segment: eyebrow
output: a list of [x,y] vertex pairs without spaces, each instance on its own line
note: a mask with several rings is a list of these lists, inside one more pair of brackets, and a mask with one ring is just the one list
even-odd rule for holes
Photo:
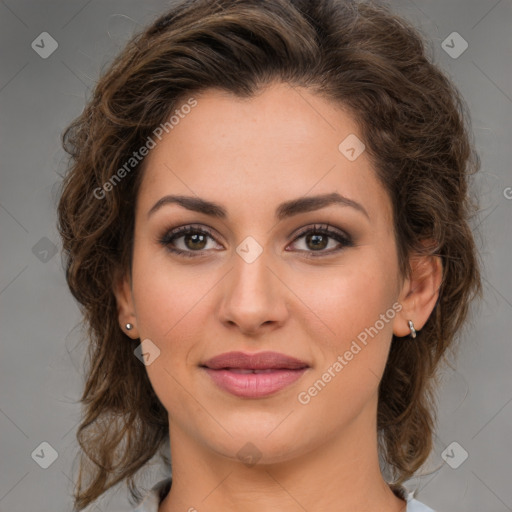
[[[306,197],[302,197],[281,203],[277,208],[275,214],[276,219],[280,221],[298,214],[317,210],[332,205],[338,205],[352,208],[363,214],[370,220],[368,212],[360,203],[334,192],[334,193]],[[186,209],[221,219],[225,219],[228,217],[227,210],[220,204],[197,197],[178,195],[166,195],[157,201],[149,211],[147,216],[149,217],[165,205],[170,204],[177,204]]]

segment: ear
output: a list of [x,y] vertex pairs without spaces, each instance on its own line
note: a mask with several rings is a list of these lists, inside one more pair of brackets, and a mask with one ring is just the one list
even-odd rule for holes
[[[136,320],[135,309],[129,272],[118,272],[113,283],[113,292],[116,298],[118,313],[118,319],[121,328],[130,338],[135,339],[139,337]],[[129,331],[126,327],[127,322],[133,326]]]
[[409,277],[404,280],[398,301],[402,305],[402,309],[394,319],[393,328],[393,333],[398,337],[406,336],[410,334],[409,320],[413,321],[414,327],[417,331],[421,330],[427,321],[437,301],[442,280],[442,275],[443,271],[441,257],[434,255],[422,255],[416,254],[410,257],[410,262],[411,272]]

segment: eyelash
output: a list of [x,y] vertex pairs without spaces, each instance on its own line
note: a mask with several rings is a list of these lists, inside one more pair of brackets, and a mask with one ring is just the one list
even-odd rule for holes
[[[172,242],[188,234],[201,234],[206,235],[215,240],[215,238],[209,229],[202,227],[194,227],[194,225],[189,225],[174,229],[168,232],[157,241],[169,251],[180,256],[191,257],[197,257],[202,255],[207,250],[195,251],[177,249],[171,246]],[[296,236],[293,242],[309,234],[324,235],[337,241],[347,247],[351,247],[355,245],[349,236],[331,228],[329,224],[324,225],[315,225],[312,227],[308,227],[300,231]],[[326,251],[322,250],[318,251],[298,251],[304,253],[305,257],[315,258],[329,255],[339,252],[342,248]]]

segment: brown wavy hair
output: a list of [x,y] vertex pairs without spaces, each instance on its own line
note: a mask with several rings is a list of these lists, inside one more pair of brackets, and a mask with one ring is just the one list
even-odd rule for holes
[[476,210],[470,180],[481,164],[474,147],[467,105],[450,79],[434,64],[422,34],[384,4],[349,0],[191,0],[176,5],[131,40],[101,76],[82,114],[63,132],[62,139],[70,161],[58,207],[58,221],[69,288],[81,307],[88,330],[88,363],[82,402],[82,419],[76,435],[80,446],[80,468],[74,496],[76,510],[81,510],[114,485],[126,479],[134,501],[141,499],[134,474],[159,452],[169,436],[167,412],[153,391],[144,366],[134,356],[132,343],[120,327],[112,283],[124,272],[130,272],[134,230],[134,207],[143,169],[144,159],[107,192],[98,192],[144,143],[158,125],[167,121],[182,99],[210,88],[219,88],[247,99],[275,80],[302,87],[346,108],[354,116],[376,173],[390,197],[401,276],[410,273],[408,258],[414,252],[441,256],[443,267],[443,279],[435,309],[413,343],[393,338],[387,365],[379,388],[378,427],[380,454],[395,486],[405,481],[420,468],[430,454],[435,420],[435,376],[468,315],[471,300],[481,293],[480,263],[469,221]]

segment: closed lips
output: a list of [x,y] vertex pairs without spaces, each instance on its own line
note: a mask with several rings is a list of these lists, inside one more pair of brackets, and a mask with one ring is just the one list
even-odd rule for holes
[[[268,373],[273,372],[277,369],[275,368],[261,369],[251,369],[231,368],[224,368],[227,370],[232,371],[235,373],[245,374],[256,373]],[[282,369],[284,368],[280,368],[278,369]]]
[[245,399],[258,399],[270,397],[297,381],[309,367],[307,363],[296,358],[275,352],[264,352],[253,354],[249,354],[241,352],[230,352],[213,357],[201,365],[219,389],[232,395]]
[[252,354],[248,354],[241,352],[229,352],[214,357],[200,365],[215,370],[225,369],[240,373],[256,373],[271,372],[272,370],[281,369],[295,370],[307,368],[309,364],[296,358],[275,352],[264,352]]

